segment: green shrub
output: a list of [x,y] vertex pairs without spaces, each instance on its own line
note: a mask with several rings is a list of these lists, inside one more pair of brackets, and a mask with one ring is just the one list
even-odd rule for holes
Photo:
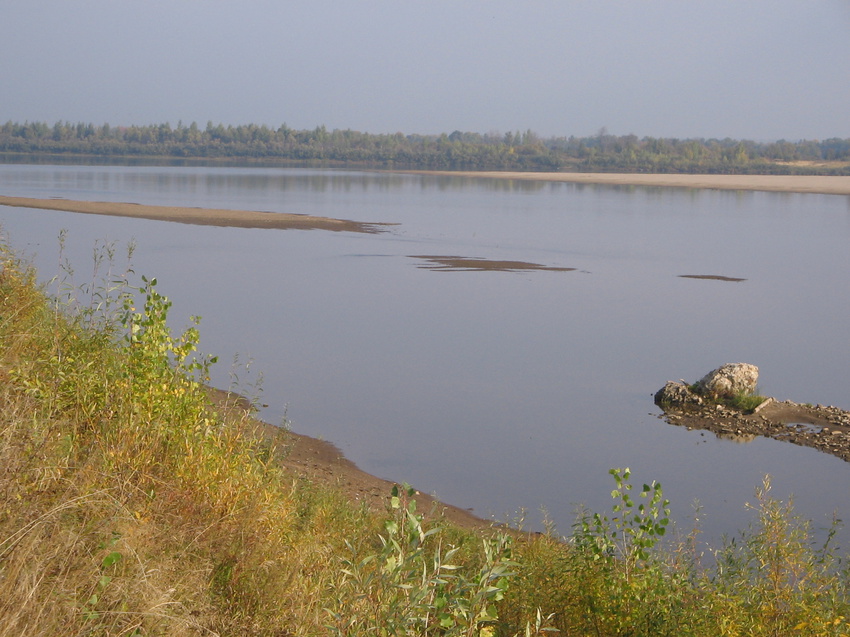
[[511,561],[511,538],[503,532],[482,540],[483,560],[473,572],[454,562],[459,547],[443,547],[440,526],[425,529],[422,515],[417,512],[413,489],[406,486],[393,488],[390,504],[391,516],[387,519],[378,552],[364,552],[347,542],[350,556],[343,560],[339,579],[332,588],[331,606],[327,610],[332,622],[329,627],[333,634],[422,635],[461,635],[471,637],[490,632],[498,620],[496,604],[504,598],[515,563]]

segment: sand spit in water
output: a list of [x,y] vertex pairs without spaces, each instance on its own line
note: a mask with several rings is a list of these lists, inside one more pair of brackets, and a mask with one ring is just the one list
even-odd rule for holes
[[130,217],[208,226],[275,229],[325,230],[339,232],[353,232],[374,234],[386,231],[384,227],[394,224],[366,223],[332,218],[286,213],[165,206],[145,205],[130,203],[77,201],[62,199],[43,199],[0,196],[0,205],[113,216]]

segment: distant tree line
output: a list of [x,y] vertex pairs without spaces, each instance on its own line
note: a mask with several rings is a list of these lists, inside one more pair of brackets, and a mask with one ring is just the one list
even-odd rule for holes
[[546,171],[767,174],[850,174],[850,139],[833,138],[822,141],[793,141],[759,142],[729,139],[680,139],[610,135],[603,129],[595,136],[541,138],[531,131],[483,134],[457,131],[439,135],[372,134],[348,130],[328,130],[323,125],[311,130],[294,130],[284,124],[278,128],[252,124],[234,126],[209,123],[203,129],[196,124],[121,126],[60,122],[51,125],[40,122],[8,122],[0,126],[0,153],[137,158],[257,159],[350,164],[389,168]]

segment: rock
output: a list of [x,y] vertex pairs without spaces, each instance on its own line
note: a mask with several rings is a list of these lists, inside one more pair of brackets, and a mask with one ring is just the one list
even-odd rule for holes
[[701,405],[703,402],[701,397],[691,391],[689,387],[683,383],[668,381],[663,388],[655,394],[654,398],[656,405]]
[[755,392],[758,380],[758,367],[745,363],[738,363],[734,364],[727,364],[709,373],[696,383],[697,393],[713,398],[731,398],[739,394],[750,394]]
[[752,413],[757,413],[769,405],[775,402],[775,401],[772,397],[768,397],[756,407],[754,408]]

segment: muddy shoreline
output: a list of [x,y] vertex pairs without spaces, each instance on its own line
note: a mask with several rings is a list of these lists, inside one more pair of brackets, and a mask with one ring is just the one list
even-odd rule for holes
[[[339,489],[353,503],[360,503],[377,512],[386,511],[393,486],[402,483],[386,480],[362,471],[332,443],[294,432],[262,421],[253,417],[254,409],[250,401],[238,394],[214,388],[208,388],[209,395],[214,404],[223,410],[226,417],[247,427],[252,434],[258,436],[274,449],[279,464],[298,478]],[[431,495],[417,491],[418,510],[430,517],[440,517],[462,528],[485,529],[493,526],[495,522],[477,516],[468,509],[464,509],[441,502]]]

